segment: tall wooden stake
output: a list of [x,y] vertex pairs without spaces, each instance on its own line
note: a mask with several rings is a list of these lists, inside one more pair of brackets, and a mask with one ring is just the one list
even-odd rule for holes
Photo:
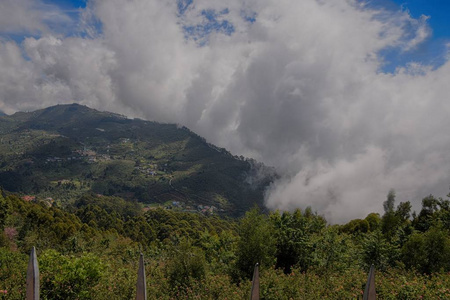
[[36,251],[35,247],[33,246],[32,250],[31,250],[29,262],[27,270],[26,291],[26,299],[29,300],[39,300],[40,296],[39,295],[39,269],[37,260]]
[[139,264],[136,293],[136,300],[147,300],[146,280],[144,262],[144,258],[142,252],[140,255]]
[[373,264],[370,269],[368,279],[366,284],[364,293],[363,300],[374,300],[376,299],[375,280],[375,269]]
[[259,300],[260,289],[259,278],[259,264],[257,263],[256,262],[253,275],[252,286],[251,291],[250,300]]

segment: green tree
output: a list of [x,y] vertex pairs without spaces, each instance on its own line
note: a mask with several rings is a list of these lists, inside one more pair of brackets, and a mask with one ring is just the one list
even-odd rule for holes
[[436,217],[435,213],[439,210],[439,201],[433,195],[429,195],[422,200],[422,208],[418,216],[413,222],[414,228],[422,232],[424,232],[434,225]]
[[389,240],[392,239],[395,233],[398,224],[394,209],[395,201],[395,196],[396,196],[395,192],[392,188],[387,195],[387,200],[383,203],[384,213],[381,224],[382,231],[383,233]]
[[191,245],[191,243],[186,239],[182,239],[179,244],[172,249],[170,257],[171,258],[168,264],[167,271],[170,285],[174,290],[178,287],[185,288],[190,287],[194,281],[203,279],[206,275],[206,264],[204,252],[199,248]]
[[423,233],[415,233],[410,236],[410,238],[406,241],[401,250],[401,259],[407,268],[414,268],[419,271],[422,272],[427,268],[426,263],[427,265],[427,250],[425,244],[425,237]]
[[329,226],[313,237],[315,247],[313,255],[313,265],[323,272],[332,272],[336,270],[342,271],[351,267],[354,263],[357,253],[357,248],[350,238],[351,236],[344,233],[340,233],[338,226]]
[[421,272],[430,274],[434,272],[443,271],[450,271],[450,241],[449,232],[441,227],[435,226],[425,233],[414,233],[401,249],[402,260],[407,267],[416,269]]
[[387,240],[380,230],[375,231],[367,234],[364,239],[362,245],[362,262],[363,266],[367,269],[373,264],[377,270],[386,270],[390,266],[394,266],[399,256],[399,252],[398,245]]
[[368,216],[364,219],[368,222],[369,226],[369,231],[374,231],[380,228],[381,222],[381,218],[379,214],[377,213],[371,213],[367,215]]
[[237,271],[237,276],[240,278],[251,278],[255,264],[259,263],[262,268],[266,268],[272,266],[274,262],[274,255],[276,250],[275,243],[275,234],[273,226],[267,217],[259,212],[258,208],[253,208],[245,214],[245,217],[241,219],[238,229],[239,239],[237,244],[236,255],[237,258],[235,268]]
[[397,207],[396,212],[395,210],[395,215],[400,223],[405,223],[408,221],[409,221],[411,214],[410,214],[412,206],[411,205],[409,201],[405,202],[400,202],[400,203]]
[[3,231],[6,221],[8,215],[10,210],[10,205],[8,200],[3,197],[1,187],[0,189],[0,231]]
[[369,222],[365,219],[364,220],[358,219],[354,219],[349,222],[342,227],[342,231],[346,233],[353,234],[362,233],[366,233],[370,230],[370,226]]
[[282,268],[286,274],[291,272],[291,267],[296,266],[305,271],[312,263],[313,253],[313,242],[312,238],[313,234],[320,232],[324,227],[326,223],[322,217],[312,213],[311,209],[307,208],[303,214],[299,208],[292,214],[288,212],[283,212],[281,215],[278,211],[271,215],[271,220],[276,230],[276,267],[278,268]]
[[41,299],[91,299],[95,298],[94,289],[96,285],[100,282],[105,270],[105,266],[98,257],[92,254],[86,254],[79,257],[71,257],[62,255],[54,250],[47,250],[38,256],[39,266],[42,278],[41,283]]

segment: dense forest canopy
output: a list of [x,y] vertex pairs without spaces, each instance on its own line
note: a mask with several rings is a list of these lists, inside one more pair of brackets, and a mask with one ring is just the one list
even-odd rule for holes
[[36,246],[41,273],[41,299],[130,299],[134,298],[137,264],[140,251],[146,258],[147,285],[150,299],[200,298],[205,299],[244,299],[248,296],[253,266],[257,261],[261,267],[261,299],[345,299],[361,297],[369,267],[374,264],[377,271],[377,294],[380,299],[417,299],[422,298],[445,299],[450,297],[450,200],[429,196],[423,199],[420,213],[412,213],[410,203],[395,203],[395,191],[390,191],[384,204],[384,214],[371,213],[366,218],[353,220],[343,225],[329,225],[325,219],[308,208],[291,212],[276,211],[266,214],[255,207],[238,220],[158,208],[144,212],[137,204],[118,198],[85,193],[71,205],[63,209],[44,201],[26,201],[15,195],[3,191],[0,196],[0,290],[7,291],[7,299],[23,299],[28,254],[32,246]]

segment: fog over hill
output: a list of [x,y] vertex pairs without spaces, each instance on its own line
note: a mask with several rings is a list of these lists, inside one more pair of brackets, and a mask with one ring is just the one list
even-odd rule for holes
[[[40,7],[25,1],[13,8],[34,17],[27,23],[11,20],[8,29],[31,33],[22,41],[0,40],[0,109],[8,113],[45,107],[57,103],[78,103],[135,117],[184,125],[218,146],[276,167],[285,176],[265,195],[268,208],[292,209],[310,206],[334,223],[365,216],[369,212],[380,210],[390,188],[396,189],[398,201],[411,200],[417,210],[421,198],[431,193],[440,197],[448,193],[450,157],[449,115],[450,63],[445,55],[441,66],[429,66],[412,61],[391,73],[384,72],[385,52],[394,49],[400,53],[406,53],[420,46],[432,33],[425,16],[414,18],[406,11],[394,11],[369,5],[367,1],[345,0],[325,1],[315,0],[293,1],[288,0],[174,1],[138,0],[127,2],[120,0],[93,0],[81,11],[76,34],[57,33],[48,25]],[[64,12],[54,9],[62,25],[74,22]],[[0,16],[9,13],[6,5]]]

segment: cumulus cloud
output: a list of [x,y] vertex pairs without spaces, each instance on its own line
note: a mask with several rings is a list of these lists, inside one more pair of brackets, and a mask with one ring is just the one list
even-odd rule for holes
[[[211,141],[236,153],[253,157],[277,168],[284,176],[268,190],[266,203],[269,208],[289,209],[310,206],[333,222],[341,222],[380,210],[388,190],[395,187],[399,200],[411,200],[417,207],[422,197],[430,193],[444,195],[449,185],[447,172],[450,159],[447,149],[450,145],[448,133],[450,105],[447,100],[449,92],[450,65],[448,61],[437,69],[412,62],[391,74],[382,72],[384,59],[380,53],[384,50],[410,51],[426,40],[431,33],[426,16],[415,20],[405,11],[395,11],[370,7],[361,1],[351,0],[320,1],[316,0],[235,0],[226,2],[215,0],[152,1],[144,0],[92,0],[82,14],[79,36],[61,37],[50,29],[39,37],[27,38],[20,45],[12,41],[0,42],[0,110],[7,112],[44,107],[52,104],[76,102],[98,108],[159,121],[182,123]],[[44,21],[41,15],[34,24],[20,27],[35,31]],[[14,21],[4,21],[0,28],[8,28]]]

